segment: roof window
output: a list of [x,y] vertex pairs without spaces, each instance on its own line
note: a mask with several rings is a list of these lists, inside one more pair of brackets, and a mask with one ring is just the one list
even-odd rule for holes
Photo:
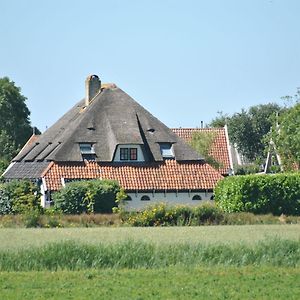
[[94,148],[94,145],[90,143],[81,143],[79,144],[80,148],[80,151],[82,155],[82,158],[88,160],[95,160],[96,156]]
[[79,144],[80,148],[81,154],[95,154],[95,153],[94,149],[93,144],[89,143],[81,143]]
[[132,161],[136,161],[138,158],[138,153],[137,148],[129,148],[125,147],[127,148],[120,148],[120,160],[123,161],[128,161],[128,160]]
[[160,147],[161,154],[163,157],[164,158],[173,158],[174,156],[172,145],[171,143],[159,143]]

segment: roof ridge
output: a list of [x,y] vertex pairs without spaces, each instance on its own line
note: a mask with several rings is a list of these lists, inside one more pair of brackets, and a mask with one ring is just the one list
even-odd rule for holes
[[54,164],[54,161],[51,161],[44,171],[42,172],[41,177],[45,177],[46,175],[50,170]]

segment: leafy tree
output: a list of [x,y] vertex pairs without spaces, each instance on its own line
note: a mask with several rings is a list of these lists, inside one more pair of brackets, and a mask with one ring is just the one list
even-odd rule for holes
[[211,127],[216,128],[220,128],[225,126],[226,125],[229,118],[229,116],[228,115],[223,113],[222,111],[218,111],[218,116],[212,120],[208,126]]
[[4,168],[13,157],[21,148],[32,134],[32,130],[29,118],[30,112],[26,104],[26,98],[21,93],[20,88],[15,86],[14,82],[10,81],[8,77],[0,78],[0,164]]
[[270,103],[269,104],[259,105],[250,107],[249,110],[242,109],[242,111],[231,116],[225,115],[222,113],[210,123],[210,126],[215,127],[220,127],[227,123],[228,126],[228,132],[231,143],[234,143],[237,147],[240,153],[252,162],[264,159],[266,146],[265,136],[269,133],[272,125],[272,116],[283,109],[278,104]]
[[300,113],[300,103],[297,103],[296,105],[288,109],[280,115],[278,119],[279,126],[273,126],[272,137],[276,148],[280,155],[283,164],[286,170],[292,170],[296,168],[300,168]]

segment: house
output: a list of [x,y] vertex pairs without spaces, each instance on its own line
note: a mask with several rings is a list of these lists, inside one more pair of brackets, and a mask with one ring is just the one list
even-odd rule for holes
[[13,160],[3,175],[6,180],[27,178],[38,182],[40,186],[42,195],[42,204],[45,208],[51,204],[51,194],[66,185],[69,181],[88,179],[113,179],[118,181],[128,194],[127,209],[138,209],[157,201],[186,204],[197,204],[202,200],[211,200],[213,195],[213,188],[222,177],[221,173],[205,162],[204,158],[196,152],[182,139],[173,131],[157,119],[122,90],[114,84],[102,84],[97,75],[92,75],[87,78],[85,83],[86,89],[85,98],[80,101],[40,136],[34,136]]

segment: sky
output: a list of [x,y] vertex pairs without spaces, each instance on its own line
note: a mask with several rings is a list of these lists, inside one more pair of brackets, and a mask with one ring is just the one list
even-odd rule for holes
[[24,1],[10,0],[0,0],[0,77],[8,76],[16,84],[27,99],[26,103],[31,113],[31,123],[42,131],[49,127],[77,102],[84,97],[85,90],[84,81],[89,74],[97,74],[103,82],[113,82],[169,127],[200,127],[201,121],[207,124],[221,112],[229,115],[255,105],[273,102],[282,104],[281,97],[295,94],[300,84],[300,0],[187,0],[183,1],[159,0],[113,0],[109,1],[93,0],[28,0]]

